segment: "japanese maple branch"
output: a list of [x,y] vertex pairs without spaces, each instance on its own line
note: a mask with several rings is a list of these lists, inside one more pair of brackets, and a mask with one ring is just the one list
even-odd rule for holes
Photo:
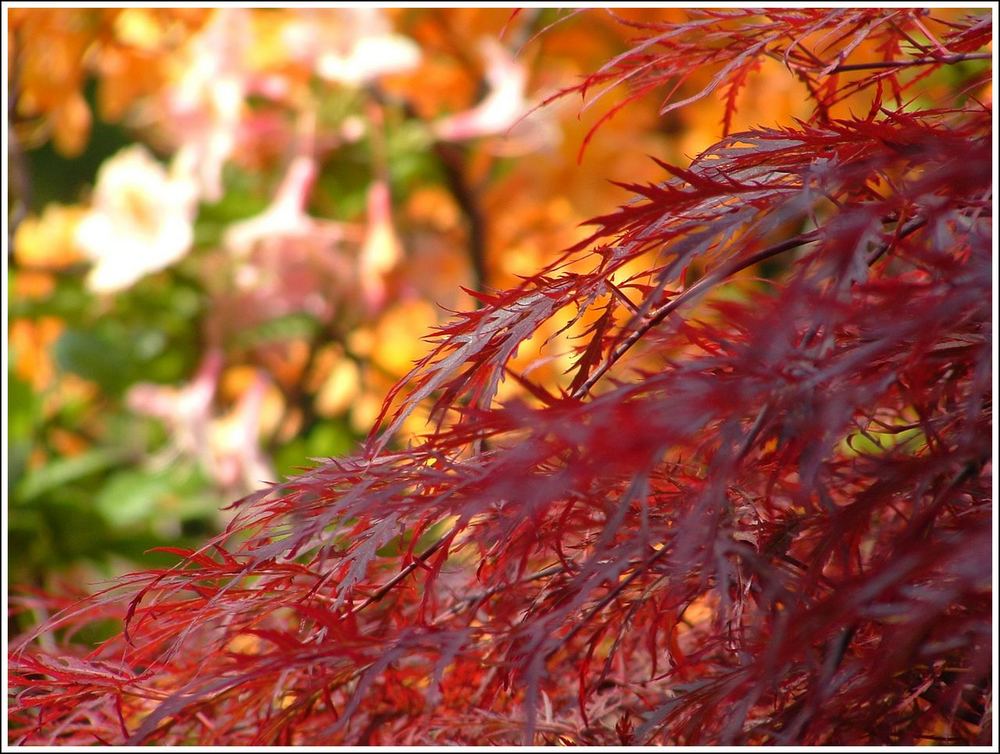
[[631,573],[623,579],[606,595],[590,608],[586,615],[576,622],[567,634],[560,638],[554,647],[547,652],[546,656],[550,657],[561,647],[566,645],[580,630],[587,626],[596,615],[615,599],[633,582],[639,577],[648,572],[649,568],[668,552],[668,547],[663,547],[653,553],[642,562],[635,565]]
[[454,535],[456,528],[453,529],[439,538],[388,581],[380,587],[362,603],[350,611],[351,616],[355,615],[370,605],[380,600],[399,583],[417,568],[421,566],[447,541]]
[[[458,206],[466,222],[468,234],[468,248],[473,278],[473,288],[478,291],[484,291],[487,284],[486,247],[486,219],[480,205],[478,194],[474,187],[469,184],[465,174],[466,155],[464,149],[459,145],[442,142],[434,142],[433,150],[442,168],[448,189]],[[394,97],[373,84],[369,90],[375,102],[384,105],[390,102],[401,108],[407,118],[419,119],[419,114],[413,105],[407,100]],[[482,304],[477,300],[474,305],[478,307]]]
[[734,259],[713,271],[676,297],[650,312],[646,321],[639,325],[612,350],[605,362],[601,364],[573,394],[573,398],[580,398],[587,394],[596,382],[637,342],[651,329],[659,324],[676,309],[727,277],[760,262],[784,252],[815,241],[817,237],[816,231],[811,231],[762,250],[743,259]]
[[968,60],[986,60],[991,59],[991,53],[969,53],[944,56],[917,58],[909,60],[897,60],[864,62],[848,64],[841,64],[830,70],[830,73],[837,73],[851,71],[894,68],[902,68],[922,65],[945,64],[952,64]]
[[[464,165],[466,160],[464,152],[460,146],[438,142],[434,147],[434,151],[442,166],[448,187],[466,220],[468,235],[469,254],[473,273],[473,288],[478,291],[484,291],[487,284],[486,249],[486,223],[476,192],[466,179]],[[482,304],[477,300],[474,304],[478,307]]]
[[535,572],[519,580],[495,586],[480,592],[460,598],[457,604],[439,616],[434,622],[435,624],[453,617],[457,615],[469,605],[474,604],[515,586],[525,584],[559,574],[566,570],[565,566],[557,564]]
[[[817,237],[817,231],[810,231],[762,250],[743,259],[734,259],[713,271],[676,297],[650,312],[647,320],[638,326],[614,348],[607,358],[571,396],[580,398],[587,394],[593,386],[623,355],[651,329],[659,324],[675,310],[717,283],[734,274],[769,258],[814,241]],[[882,244],[865,260],[870,267],[897,241],[909,235],[927,223],[926,218],[914,218],[907,223],[894,235],[893,239]]]
[[[454,529],[435,541],[412,562],[402,569],[361,604],[351,610],[350,615],[355,615],[371,604],[380,600],[399,583],[440,549],[441,545],[452,536]],[[511,584],[500,585],[478,593],[464,597],[459,600],[460,605],[471,604],[491,596],[512,586],[530,582],[558,574],[566,569],[561,565],[554,565],[536,572],[518,581]],[[456,606],[443,614],[438,620],[443,620],[457,615],[460,609]]]

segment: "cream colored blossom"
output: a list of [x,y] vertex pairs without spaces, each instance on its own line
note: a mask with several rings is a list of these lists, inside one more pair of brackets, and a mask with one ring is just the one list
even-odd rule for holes
[[124,149],[105,162],[99,170],[90,209],[77,228],[75,240],[93,265],[87,279],[87,286],[95,292],[106,293],[125,289],[147,274],[166,268],[183,257],[192,245],[195,208],[195,191],[190,181],[174,177],[140,144]]

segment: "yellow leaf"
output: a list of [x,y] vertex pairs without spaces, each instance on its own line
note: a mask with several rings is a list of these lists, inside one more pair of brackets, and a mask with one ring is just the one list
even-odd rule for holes
[[11,291],[15,299],[44,299],[51,295],[55,287],[55,278],[51,273],[43,271],[27,270],[21,270],[13,277]]
[[138,8],[126,8],[114,20],[114,33],[118,40],[124,44],[143,50],[155,50],[161,45],[164,34],[159,20],[150,9]]
[[60,270],[84,259],[83,250],[75,243],[75,235],[77,226],[86,213],[84,208],[71,205],[48,204],[40,217],[28,217],[18,226],[14,239],[14,254],[16,262],[21,266],[47,270]]
[[231,653],[252,655],[258,653],[260,648],[260,638],[254,634],[239,633],[226,644],[226,650]]
[[429,344],[421,338],[437,323],[437,315],[435,309],[429,302],[421,300],[412,300],[396,304],[387,311],[376,326],[374,342],[371,357],[373,362],[392,375],[401,376],[411,369],[414,362],[425,354],[429,348]]
[[59,152],[68,157],[75,157],[81,153],[89,136],[91,125],[91,115],[90,110],[84,98],[79,92],[75,92],[52,111],[53,137],[56,148]]
[[[220,394],[223,399],[238,403],[255,384],[259,375],[259,370],[255,367],[247,365],[237,365],[226,369],[220,380]],[[273,383],[269,383],[264,391],[260,408],[259,421],[259,432],[261,436],[269,436],[274,432],[280,422],[285,410],[285,403],[282,393]],[[239,411],[235,410],[228,418],[232,431],[238,434],[241,430],[235,418]],[[240,442],[243,438],[236,438],[234,442]]]
[[315,404],[316,410],[321,416],[330,417],[344,413],[351,405],[359,393],[360,387],[360,374],[357,364],[349,358],[343,357],[333,365],[328,376],[316,395]]
[[381,398],[373,393],[363,393],[352,403],[350,420],[352,428],[359,433],[365,434],[370,431],[381,408],[382,404]]
[[55,369],[51,354],[51,348],[65,327],[63,321],[55,317],[45,316],[37,320],[19,319],[11,323],[9,333],[9,346],[12,356],[14,371],[19,378],[30,383],[35,390],[39,392],[50,386],[55,378]]

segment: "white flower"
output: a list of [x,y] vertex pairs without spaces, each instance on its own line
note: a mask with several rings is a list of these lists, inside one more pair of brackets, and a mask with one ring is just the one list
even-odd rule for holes
[[342,10],[334,16],[326,15],[320,17],[303,15],[302,20],[289,26],[285,33],[285,42],[291,54],[301,60],[310,61],[318,75],[323,79],[349,86],[358,87],[382,75],[410,70],[419,63],[421,55],[419,47],[407,37],[392,33],[388,23],[378,8],[359,7]]
[[381,75],[406,71],[411,69],[419,63],[420,55],[419,48],[410,40],[400,35],[388,34],[360,37],[351,49],[344,55],[329,53],[321,55],[317,62],[317,72],[322,78],[351,86],[359,86]]
[[105,162],[98,172],[91,209],[77,227],[76,242],[93,264],[86,283],[92,291],[104,293],[125,289],[147,274],[163,269],[182,258],[188,251],[193,240],[193,223],[195,211],[195,189],[190,182],[180,178],[171,177],[143,146],[137,145],[124,149]]

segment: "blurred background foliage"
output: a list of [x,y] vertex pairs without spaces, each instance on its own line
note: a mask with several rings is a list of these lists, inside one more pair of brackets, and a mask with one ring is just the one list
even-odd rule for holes
[[[608,179],[644,182],[663,177],[649,155],[681,165],[722,136],[723,102],[715,96],[660,118],[654,101],[629,108],[602,128],[579,163],[578,146],[601,112],[564,101],[533,111],[533,105],[624,51],[629,29],[605,12],[487,9],[9,9],[8,463],[9,583],[44,589],[90,584],[135,566],[172,562],[173,556],[143,553],[156,545],[195,546],[226,523],[224,505],[311,462],[352,452],[372,425],[387,391],[424,351],[429,329],[476,302],[462,290],[509,287],[585,234],[579,223],[607,211],[626,196]],[[806,97],[773,60],[742,89],[734,130],[805,114]],[[515,365],[555,384],[569,362],[572,328],[518,354]],[[402,444],[426,429],[415,415],[395,441]],[[669,9],[619,11],[651,20],[680,12]],[[713,74],[708,71],[682,85],[697,93]]]

